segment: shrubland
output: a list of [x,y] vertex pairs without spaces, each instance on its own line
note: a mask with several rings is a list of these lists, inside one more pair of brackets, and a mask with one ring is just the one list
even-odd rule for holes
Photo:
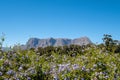
[[[0,53],[0,80],[120,80],[120,45],[118,42],[118,41],[111,39],[113,38],[109,35],[104,35],[103,39],[103,43],[98,45],[94,44],[84,45],[81,46],[77,45],[64,46],[58,47],[49,46],[44,48],[40,47],[36,49],[32,48],[27,50],[22,50],[19,48],[15,49],[17,50],[12,49],[6,52],[2,51],[2,44],[1,42]],[[4,40],[5,39],[0,40],[3,42]]]

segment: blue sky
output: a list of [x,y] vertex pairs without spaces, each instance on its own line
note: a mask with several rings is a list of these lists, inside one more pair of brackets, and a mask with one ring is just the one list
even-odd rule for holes
[[102,42],[101,38],[103,37],[103,34],[110,34],[112,35],[114,39],[118,39],[120,40],[120,1],[118,0],[0,0],[0,32],[2,35],[2,31],[5,35],[6,40],[3,46],[7,46],[20,43],[21,44],[25,44],[30,37],[46,38],[53,37],[57,38],[61,37],[66,38],[71,38],[71,39],[80,37],[84,36],[88,36],[94,43],[97,42]]

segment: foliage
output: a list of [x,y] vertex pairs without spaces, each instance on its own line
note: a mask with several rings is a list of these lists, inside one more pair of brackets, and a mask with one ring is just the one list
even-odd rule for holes
[[[17,50],[11,49],[11,50],[7,52],[2,52],[5,54],[1,54],[0,61],[0,80],[119,80],[120,78],[120,52],[118,51],[117,50],[120,50],[120,45],[115,44],[112,48],[112,49],[115,48],[116,52],[115,54],[115,51],[106,51],[106,47],[107,47],[110,47],[111,42],[109,42],[106,42],[106,38],[105,41],[105,45],[104,44],[98,45],[86,45],[82,46],[74,45],[59,47],[54,47],[50,46],[43,48],[34,49],[26,50]],[[109,43],[109,46],[108,45],[108,43]]]

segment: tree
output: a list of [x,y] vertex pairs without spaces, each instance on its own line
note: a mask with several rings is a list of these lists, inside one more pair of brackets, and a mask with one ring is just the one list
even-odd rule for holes
[[2,49],[3,45],[3,43],[5,40],[5,36],[2,32],[2,36],[0,38],[0,53],[3,53]]
[[111,51],[114,44],[114,40],[113,40],[111,35],[107,34],[104,34],[103,40],[106,50]]
[[105,48],[107,51],[111,51],[116,53],[120,52],[120,51],[119,48],[120,50],[120,45],[118,40],[113,40],[111,35],[105,34],[104,33],[104,37],[103,40]]

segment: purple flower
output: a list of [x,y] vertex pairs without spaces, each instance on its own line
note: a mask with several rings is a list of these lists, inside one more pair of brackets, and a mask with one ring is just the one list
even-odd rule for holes
[[6,73],[9,75],[13,75],[14,73],[14,71],[12,70],[10,70]]
[[73,64],[75,65],[72,65],[73,70],[79,69],[79,65],[77,64]]
[[108,79],[109,77],[110,76],[105,76],[105,79]]
[[2,74],[4,73],[0,72],[0,76],[2,76]]
[[81,80],[86,80],[83,78],[81,78]]
[[60,64],[59,67],[59,72],[64,71],[65,70],[65,66]]
[[29,77],[27,77],[27,80],[33,80]]
[[71,64],[63,64],[61,65],[60,63],[59,68],[59,72],[67,70],[69,71],[70,70],[69,65]]
[[16,80],[20,80],[18,77]]

